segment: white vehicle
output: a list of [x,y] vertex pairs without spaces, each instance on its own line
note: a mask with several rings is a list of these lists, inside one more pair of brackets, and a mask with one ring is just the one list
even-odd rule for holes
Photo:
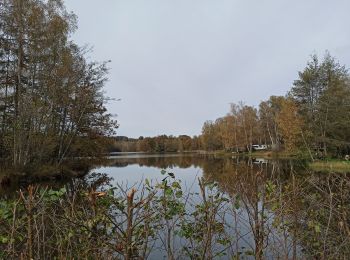
[[267,164],[268,162],[268,160],[263,158],[253,158],[253,163],[256,164]]
[[267,150],[268,149],[268,145],[252,145],[252,148],[255,150]]

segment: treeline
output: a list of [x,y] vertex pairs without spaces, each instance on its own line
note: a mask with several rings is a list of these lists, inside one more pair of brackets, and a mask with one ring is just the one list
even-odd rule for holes
[[116,124],[106,110],[105,105],[107,100],[102,91],[106,78],[107,68],[105,63],[90,62],[85,58],[86,50],[78,46],[69,39],[76,28],[76,18],[74,14],[67,12],[62,0],[0,0],[0,158],[7,161],[16,166],[23,166],[40,162],[51,163],[59,163],[67,157],[76,156],[93,156],[99,154],[105,149],[107,139],[102,137],[112,133]]
[[233,152],[252,152],[254,149],[253,145],[266,145],[273,151],[285,151],[293,154],[300,153],[304,155],[308,155],[311,159],[327,157],[342,157],[346,154],[350,154],[350,76],[347,69],[327,53],[321,60],[314,54],[304,70],[298,73],[298,78],[293,82],[293,86],[285,96],[272,96],[267,100],[261,102],[258,107],[247,105],[242,102],[231,104],[230,112],[225,116],[212,121],[206,121],[203,126],[201,135],[192,137],[182,135],[178,137],[162,135],[155,137],[141,137],[137,139],[118,137],[109,150],[125,152],[175,152],[201,150],[212,151],[223,150]]
[[304,70],[298,73],[298,79],[294,81],[293,86],[286,96],[272,96],[267,100],[261,102],[258,108],[240,103],[231,105],[231,110],[227,115],[214,121],[208,121],[204,123],[201,137],[203,148],[207,150],[218,150],[222,149],[236,151],[253,151],[253,144],[267,144],[274,150],[280,150],[284,149],[290,152],[305,152],[311,157],[342,156],[350,153],[350,81],[348,70],[327,53],[321,61],[314,54]]
[[241,152],[244,151],[253,152],[253,144],[266,144],[274,150],[281,150],[283,145],[289,150],[293,150],[299,144],[298,133],[300,133],[301,123],[297,111],[296,105],[291,98],[275,96],[271,96],[269,100],[261,102],[258,109],[252,106],[248,106],[241,102],[238,104],[231,104],[231,111],[225,116],[214,121],[208,121],[203,124],[201,139],[205,150],[221,150]]
[[164,135],[153,137],[145,137],[141,136],[137,139],[130,138],[126,137],[121,137],[114,138],[113,144],[109,146],[109,152],[155,152],[159,153],[172,152],[179,152],[199,150],[202,146],[200,138],[196,136],[192,137],[185,135],[181,135],[176,137],[171,135],[170,136]]

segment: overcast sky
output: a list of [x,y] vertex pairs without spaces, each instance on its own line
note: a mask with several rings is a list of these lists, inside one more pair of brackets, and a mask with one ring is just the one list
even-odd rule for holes
[[106,94],[111,97],[123,100],[108,104],[110,112],[117,115],[120,126],[117,134],[131,137],[152,136],[160,134],[175,135],[183,134],[196,135],[200,134],[203,121],[213,120],[226,114],[229,110],[229,103],[243,101],[251,105],[257,105],[271,95],[284,95],[290,88],[299,71],[303,69],[311,54],[315,53],[321,55],[327,50],[343,64],[348,66],[350,62],[350,0],[172,0],[66,0],[67,9],[74,12],[78,17],[78,29],[72,38],[80,45],[88,44],[94,48],[91,58],[98,61],[111,60],[109,81],[106,86]]

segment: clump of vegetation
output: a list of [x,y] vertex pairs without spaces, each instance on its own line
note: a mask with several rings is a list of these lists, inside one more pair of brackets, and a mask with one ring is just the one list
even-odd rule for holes
[[[214,197],[206,194],[207,190],[211,193],[215,186],[207,187],[201,186],[203,202],[198,203],[191,214],[189,214],[180,182],[174,178],[174,174],[163,171],[164,178],[162,182],[154,185],[147,179],[143,185],[127,189],[121,186],[111,187],[106,186],[109,180],[106,176],[95,176],[87,183],[77,183],[73,189],[63,188],[56,190],[30,185],[25,191],[19,190],[18,197],[1,201],[0,220],[0,246],[2,258],[20,258],[37,259],[58,258],[73,259],[77,257],[82,258],[93,258],[100,259],[120,256],[129,259],[141,258],[145,260],[154,249],[154,242],[158,240],[158,246],[163,246],[170,260],[175,258],[175,254],[185,254],[191,257],[198,255],[211,258],[217,253],[210,249],[213,243],[221,243],[220,237],[224,236],[223,225],[219,221],[219,206],[224,200],[221,195]],[[187,246],[185,252],[174,247],[176,237],[185,237],[191,240],[191,245],[198,244],[195,248]],[[188,220],[195,221],[196,225],[190,230]],[[205,242],[199,239],[199,234]]]
[[344,203],[349,192],[350,182],[346,175],[339,174],[302,176],[292,173],[287,177],[269,178],[263,165],[257,173],[252,167],[245,164],[240,166],[241,173],[206,177],[198,179],[198,189],[191,191],[184,190],[180,180],[176,179],[173,173],[162,171],[163,180],[155,183],[147,179],[138,185],[129,188],[118,184],[110,186],[111,179],[99,174],[93,174],[83,179],[77,179],[63,188],[57,189],[30,185],[25,189],[19,190],[16,195],[3,197],[0,201],[0,258],[10,259],[95,258],[152,259],[156,257],[166,257],[170,259],[217,259],[222,257],[235,258],[254,256],[258,260],[266,257],[285,258],[292,258],[316,256],[322,258],[343,258],[349,255],[349,244],[347,240],[349,228],[347,215],[350,211]]

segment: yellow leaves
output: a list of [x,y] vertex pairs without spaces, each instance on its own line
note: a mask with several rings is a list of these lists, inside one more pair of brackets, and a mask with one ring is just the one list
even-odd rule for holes
[[287,151],[294,151],[297,147],[298,143],[300,142],[300,138],[302,129],[303,122],[298,113],[298,107],[292,99],[284,99],[281,104],[281,110],[276,119],[279,128],[283,138],[285,147]]

